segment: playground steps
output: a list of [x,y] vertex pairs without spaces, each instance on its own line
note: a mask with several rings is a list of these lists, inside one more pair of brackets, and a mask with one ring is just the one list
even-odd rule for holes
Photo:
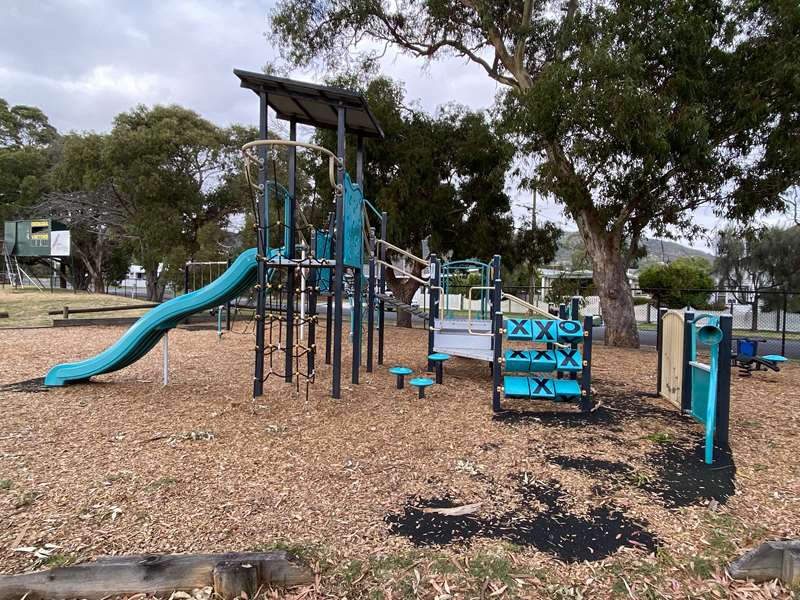
[[426,320],[430,318],[428,313],[418,307],[404,303],[387,294],[377,293],[374,295],[380,300],[393,307],[397,310],[401,310]]
[[581,390],[578,381],[569,379],[555,379],[540,377],[514,376],[505,376],[503,387],[505,397],[541,399],[562,400],[572,400],[581,397]]
[[478,319],[434,319],[434,351],[461,357],[493,362],[492,335],[486,335],[491,333],[491,321]]

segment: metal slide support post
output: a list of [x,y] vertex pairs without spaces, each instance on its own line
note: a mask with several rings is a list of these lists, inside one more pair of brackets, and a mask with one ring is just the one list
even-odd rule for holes
[[334,313],[333,348],[333,371],[331,396],[336,399],[341,398],[341,363],[342,341],[342,306],[344,267],[344,188],[345,126],[346,108],[339,104],[337,112],[338,116],[337,131],[337,155],[340,162],[337,174],[337,182],[341,191],[336,197],[336,231],[334,289],[335,300]]
[[[265,297],[267,282],[267,271],[265,263],[267,256],[266,240],[268,215],[266,208],[268,194],[267,185],[267,147],[263,145],[258,148],[262,163],[259,170],[258,181],[262,191],[257,207],[260,225],[257,229],[257,258],[256,309],[256,338],[253,392],[254,397],[263,395],[265,330],[265,320],[266,308]],[[259,132],[260,139],[268,139],[268,97],[266,93],[260,93]]]
[[[433,287],[438,285],[439,266],[437,261],[437,257],[435,253],[431,253],[429,257],[429,276],[428,280],[430,284],[428,288],[429,302],[429,318],[427,323],[428,329],[428,355],[434,354],[435,338],[435,321],[438,310],[440,300],[438,297],[438,290]],[[427,365],[427,371],[431,372],[436,368],[432,361],[428,358]]]
[[166,386],[169,384],[169,342],[168,340],[169,330],[164,331],[162,350],[163,358],[163,385]]
[[373,369],[374,335],[375,280],[375,251],[376,247],[375,232],[374,228],[370,228],[369,251],[368,285],[367,294],[367,349],[366,372],[371,373]]
[[[384,339],[385,317],[385,302],[381,298],[378,304],[379,309],[378,314],[378,354],[377,361],[378,365],[384,364]],[[385,295],[386,291],[386,267],[382,263],[386,262],[386,247],[382,243],[379,252],[379,259],[382,261],[379,270],[379,291],[381,295]],[[385,242],[387,238],[387,228],[388,216],[386,212],[382,212],[381,219],[381,235],[380,239]]]
[[681,395],[681,412],[688,415],[691,411],[692,379],[690,362],[696,358],[692,354],[692,346],[694,311],[685,311],[684,316],[684,330],[683,349],[681,366],[682,372]]
[[[285,381],[289,384],[293,379],[293,357],[295,341],[294,337],[295,315],[295,300],[296,268],[290,265],[287,270],[286,336],[285,341]],[[286,239],[288,248],[283,249],[290,261],[296,257],[295,238],[296,204],[296,146],[289,146],[288,150],[287,171],[287,187],[290,203],[284,239]],[[297,133],[296,120],[290,119],[289,141],[296,141]]]
[[731,379],[731,352],[733,315],[720,315],[719,326],[722,331],[722,340],[718,347],[717,399],[716,412],[715,442],[717,446],[725,450],[729,448],[730,387]]
[[499,412],[502,410],[500,397],[500,386],[502,371],[501,362],[502,354],[503,324],[502,301],[502,282],[500,274],[500,265],[501,257],[498,255],[494,255],[492,263],[492,268],[493,286],[491,303],[492,317],[493,348],[492,381],[493,386],[492,395],[493,412]]
[[[231,310],[232,304],[230,300],[226,301],[226,330],[229,331],[231,330]],[[227,260],[227,269],[229,269],[232,263],[231,259],[229,257]]]
[[660,307],[657,311],[657,335],[656,339],[657,355],[657,371],[656,394],[660,397],[662,390],[663,360],[663,320],[668,310]]
[[581,377],[581,387],[580,410],[583,412],[590,412],[592,407],[591,390],[591,365],[592,353],[593,331],[593,316],[588,315],[584,317],[583,325],[584,331],[583,351]]

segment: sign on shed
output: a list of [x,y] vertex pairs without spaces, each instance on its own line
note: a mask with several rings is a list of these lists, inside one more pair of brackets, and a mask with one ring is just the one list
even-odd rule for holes
[[6,251],[10,256],[31,257],[70,256],[70,233],[64,224],[50,219],[29,220],[5,222],[4,231],[4,243]]

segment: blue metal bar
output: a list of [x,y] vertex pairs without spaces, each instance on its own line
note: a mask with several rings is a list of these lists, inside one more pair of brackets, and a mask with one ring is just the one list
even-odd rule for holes
[[[285,242],[284,253],[291,261],[296,255],[295,240],[296,196],[296,146],[289,146],[287,167],[288,175],[288,194],[284,196],[285,228]],[[285,381],[289,384],[293,379],[294,329],[295,321],[295,290],[296,270],[294,266],[289,266],[287,270],[286,323],[285,354]],[[295,142],[297,134],[297,124],[293,118],[290,122],[289,139]]]
[[341,398],[341,369],[343,300],[342,294],[344,271],[344,175],[345,145],[345,123],[346,109],[344,105],[340,104],[337,111],[337,155],[339,159],[339,168],[337,174],[337,182],[341,189],[336,198],[336,210],[334,294],[335,303],[334,310],[333,353],[332,397],[336,399]]

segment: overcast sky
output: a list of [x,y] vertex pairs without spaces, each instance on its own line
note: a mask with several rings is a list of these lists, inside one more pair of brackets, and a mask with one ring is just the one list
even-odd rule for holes
[[[238,123],[257,124],[257,101],[253,94],[238,87],[233,68],[257,70],[278,55],[265,36],[268,13],[275,2],[251,0],[3,0],[0,22],[0,95],[12,104],[26,104],[41,107],[59,131],[108,131],[114,116],[141,102],[148,105],[176,103],[192,109],[219,125]],[[405,56],[389,55],[384,61],[384,72],[406,83],[407,98],[430,111],[445,103],[455,101],[477,109],[491,106],[498,87],[477,67],[455,59],[426,65]],[[557,205],[540,202],[540,216],[572,229]],[[705,225],[713,227],[717,224],[710,212],[702,211],[696,217]],[[530,199],[513,191],[518,216]],[[314,81],[315,73],[294,72],[291,77]],[[703,248],[707,245],[700,239],[691,241],[691,245]]]

